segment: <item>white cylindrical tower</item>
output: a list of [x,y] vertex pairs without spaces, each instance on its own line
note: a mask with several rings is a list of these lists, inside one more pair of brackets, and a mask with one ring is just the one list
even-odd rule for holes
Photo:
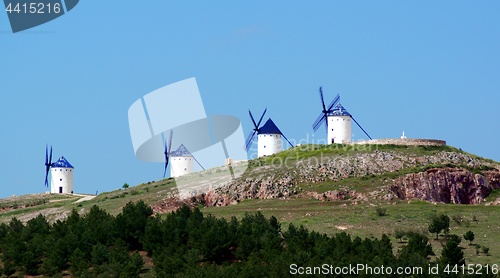
[[282,151],[282,135],[280,134],[259,134],[258,137],[258,157],[266,156],[274,154]]
[[186,148],[182,143],[180,147],[169,155],[171,172],[170,176],[176,178],[174,177],[179,177],[193,172],[194,159],[192,155]]
[[327,119],[328,121],[328,143],[331,144],[336,143],[340,144],[344,144],[351,143],[352,133],[352,118],[350,113],[348,113],[346,109],[339,103],[334,109]]
[[73,173],[74,167],[66,160],[63,155],[59,160],[51,164],[51,193],[73,193]]

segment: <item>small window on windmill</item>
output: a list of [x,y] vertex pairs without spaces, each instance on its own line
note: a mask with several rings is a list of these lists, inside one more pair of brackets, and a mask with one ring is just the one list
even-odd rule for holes
[[62,181],[62,178],[59,180]]
[[184,171],[187,171],[187,168],[184,168]]

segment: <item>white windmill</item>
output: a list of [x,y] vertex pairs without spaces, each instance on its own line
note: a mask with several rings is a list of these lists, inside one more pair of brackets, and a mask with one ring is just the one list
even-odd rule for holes
[[325,105],[323,94],[322,87],[319,88],[320,96],[322,103],[323,110],[322,111],[312,126],[315,132],[324,121],[327,132],[328,144],[338,143],[343,144],[351,143],[352,139],[352,124],[351,120],[358,125],[361,130],[365,133],[370,140],[372,139],[368,134],[354,118],[339,102],[340,98],[339,93],[332,101],[327,108]]
[[182,143],[176,151],[171,152],[171,148],[173,132],[171,129],[167,148],[167,142],[165,142],[165,152],[164,150],[165,157],[165,161],[164,178],[165,176],[167,167],[170,161],[170,176],[174,178],[189,174],[193,172],[193,167],[194,163],[192,162],[196,161],[203,170],[205,170],[204,168],[196,159],[187,149]]
[[256,133],[258,134],[258,157],[266,156],[274,154],[282,151],[282,140],[283,138],[289,143],[292,148],[293,146],[283,133],[279,129],[270,117],[262,127],[260,127],[260,124],[267,110],[267,108],[263,113],[258,122],[256,123],[249,109],[249,114],[254,126],[252,133],[248,137],[246,142],[245,149],[248,151],[252,143]]
[[193,166],[194,158],[191,153],[187,150],[182,143],[179,148],[175,151],[170,154],[171,166],[171,177],[177,177],[189,174],[193,172]]
[[50,156],[48,151],[48,147],[46,145],[46,156],[45,163],[46,169],[45,186],[48,187],[48,178],[49,170],[51,170],[51,193],[73,193],[73,173],[74,168],[67,160],[63,155],[56,162],[52,163],[52,146],[50,150]]

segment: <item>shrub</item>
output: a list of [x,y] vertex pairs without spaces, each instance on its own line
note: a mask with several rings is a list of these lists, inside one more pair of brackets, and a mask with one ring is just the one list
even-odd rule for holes
[[450,218],[446,215],[442,215],[438,216],[434,214],[431,218],[431,223],[430,223],[428,228],[429,232],[434,233],[436,233],[436,241],[438,238],[438,236],[441,231],[443,231],[448,234],[449,228],[449,224]]
[[464,265],[465,263],[464,254],[459,245],[461,241],[460,237],[456,235],[450,235],[442,251],[442,254],[440,260],[444,265]]
[[381,216],[386,216],[387,214],[387,210],[386,208],[378,207],[377,206],[376,211],[377,215],[383,217]]
[[470,231],[468,231],[463,235],[464,239],[469,241],[469,245],[472,245],[472,241],[474,240],[474,234],[473,232],[469,230]]
[[399,240],[400,244],[402,242],[402,238],[406,235],[406,232],[403,230],[399,228],[396,228],[394,232],[394,237]]

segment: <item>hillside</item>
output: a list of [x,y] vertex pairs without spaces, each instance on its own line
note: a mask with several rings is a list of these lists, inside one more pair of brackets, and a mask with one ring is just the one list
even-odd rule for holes
[[[345,231],[355,236],[380,238],[383,233],[391,236],[397,228],[408,230],[418,230],[426,232],[430,217],[433,213],[446,214],[452,217],[451,232],[462,236],[468,229],[477,234],[477,243],[490,247],[491,256],[476,256],[474,249],[463,244],[468,262],[493,263],[500,258],[500,206],[500,164],[448,146],[342,145],[304,145],[287,150],[273,156],[250,161],[248,170],[239,178],[220,187],[221,174],[215,169],[189,175],[194,185],[210,185],[212,189],[205,194],[195,194],[187,200],[180,200],[176,195],[175,181],[171,179],[149,182],[125,189],[102,193],[90,200],[78,202],[83,196],[70,195],[38,194],[0,199],[0,221],[5,222],[15,217],[25,222],[41,213],[52,221],[64,218],[74,209],[81,213],[87,213],[92,205],[97,205],[115,215],[130,201],[143,200],[153,208],[154,212],[162,214],[177,209],[184,203],[194,206],[203,207],[203,212],[228,218],[232,216],[242,217],[245,212],[261,211],[266,216],[274,215],[285,225],[291,223],[329,234]],[[442,247],[439,241],[434,241],[433,246],[438,253]],[[375,208],[382,208],[387,212],[380,217]],[[401,245],[393,237],[395,249]]]
[[210,206],[226,205],[248,199],[264,199],[285,198],[295,195],[323,200],[335,201],[342,200],[367,201],[378,199],[390,201],[397,199],[418,199],[436,202],[464,204],[481,203],[491,191],[500,187],[499,163],[468,154],[458,149],[446,146],[400,146],[390,145],[368,146],[358,145],[350,146],[346,145],[322,146],[307,145],[291,149],[277,155],[252,161],[249,169],[241,179],[234,181],[229,185],[210,192],[204,198],[205,205]]

